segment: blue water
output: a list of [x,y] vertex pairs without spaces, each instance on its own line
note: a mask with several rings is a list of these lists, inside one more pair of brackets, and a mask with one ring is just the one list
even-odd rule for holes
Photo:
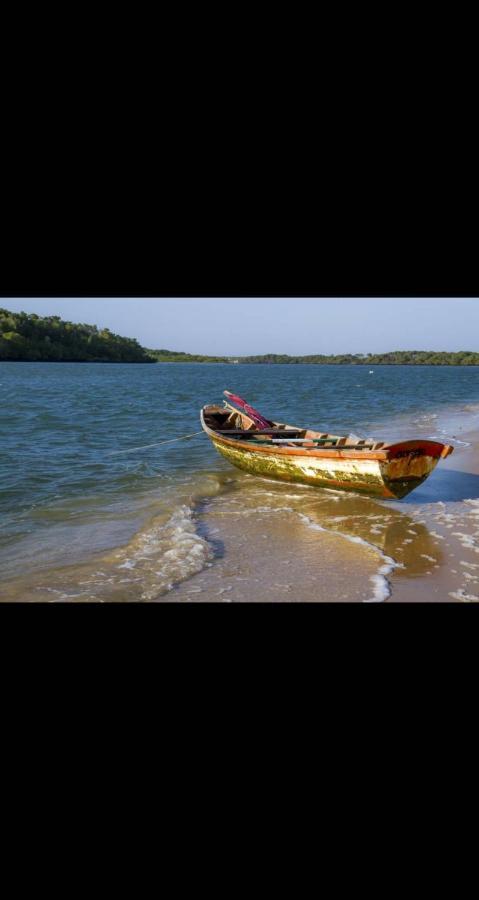
[[155,365],[0,363],[0,389],[3,415],[0,455],[2,533],[0,539],[0,575],[20,559],[27,540],[31,560],[48,549],[52,560],[55,555],[49,538],[60,525],[77,521],[83,528],[64,536],[63,556],[68,551],[70,559],[81,558],[91,544],[100,549],[105,534],[105,545],[119,544],[132,525],[139,504],[160,497],[176,485],[187,485],[203,473],[229,474],[230,466],[218,456],[203,433],[187,441],[126,453],[128,449],[150,444],[200,430],[199,410],[205,403],[220,402],[225,388],[240,394],[271,419],[315,427],[328,432],[397,436],[395,427],[417,434],[421,417],[479,402],[479,367],[409,367],[375,366],[371,375],[368,366],[159,364]]

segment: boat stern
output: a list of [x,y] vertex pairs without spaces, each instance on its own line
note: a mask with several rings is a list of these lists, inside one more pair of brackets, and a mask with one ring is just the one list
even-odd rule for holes
[[428,441],[408,441],[389,446],[387,450],[387,458],[381,465],[384,483],[387,490],[393,498],[401,499],[425,481],[433,471],[441,458],[445,458],[453,452],[454,448],[450,445],[445,445],[438,442]]

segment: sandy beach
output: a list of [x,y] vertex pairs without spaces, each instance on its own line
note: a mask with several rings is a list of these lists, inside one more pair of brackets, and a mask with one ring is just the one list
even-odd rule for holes
[[130,367],[93,365],[56,367],[19,363],[2,369],[0,387],[13,410],[2,448],[2,528],[0,534],[0,601],[67,602],[474,602],[479,599],[479,385],[476,368],[386,367],[371,373],[363,367],[279,366],[241,368],[244,395],[257,403],[255,392],[261,383],[260,407],[271,416],[284,412],[285,420],[387,442],[419,438],[454,445],[454,453],[440,462],[427,480],[401,501],[378,500],[351,493],[274,481],[244,473],[219,456],[204,433],[178,444],[168,440],[179,434],[199,431],[198,412],[205,400],[219,395],[232,374],[229,366]]
[[186,497],[173,515],[153,515],[126,545],[79,564],[43,570],[4,581],[1,599],[14,601],[87,602],[97,601],[224,602],[471,602],[479,600],[479,433],[461,427],[454,454],[442,462],[424,484],[402,501],[381,501],[343,492],[335,492],[259,479],[234,470],[220,480],[212,473],[204,482],[196,500]]
[[[475,602],[479,598],[479,432],[462,430],[453,455],[445,460],[425,484],[403,501],[389,502],[330,492],[315,497],[314,489],[301,489],[269,483],[267,492],[253,478],[250,493],[243,490],[237,513],[232,509],[231,500],[212,499],[199,514],[205,535],[212,541],[221,534],[215,565],[204,570],[192,580],[178,585],[168,596],[168,600],[276,601],[329,602]],[[261,551],[253,555],[250,551],[252,544]]]
[[[479,600],[479,431],[462,431],[461,437],[469,446],[456,446],[455,451],[419,490],[406,499],[406,504],[411,510],[416,530],[422,525],[427,529],[433,548],[427,571],[418,578],[413,566],[406,564],[404,570],[397,569],[392,576],[392,599],[398,602],[427,601],[457,601],[474,602]],[[397,559],[404,561],[404,542],[396,547]]]

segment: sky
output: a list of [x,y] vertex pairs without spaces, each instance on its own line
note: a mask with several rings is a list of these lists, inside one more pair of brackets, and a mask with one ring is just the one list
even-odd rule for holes
[[271,353],[283,353],[291,355],[384,352],[396,350],[479,350],[479,298],[384,298],[361,299],[269,298],[198,298],[118,298],[12,299],[2,298],[0,307],[15,311],[34,312],[41,316],[58,315],[71,322],[95,324],[124,336],[137,338],[142,345],[152,349],[165,349],[210,355],[235,356]]

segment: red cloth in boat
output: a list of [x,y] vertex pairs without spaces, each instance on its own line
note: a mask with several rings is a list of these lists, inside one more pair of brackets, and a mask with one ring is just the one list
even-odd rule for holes
[[265,429],[270,428],[273,423],[267,420],[256,410],[240,397],[230,392],[225,390],[224,393],[228,398],[238,405],[255,424],[260,429]]

